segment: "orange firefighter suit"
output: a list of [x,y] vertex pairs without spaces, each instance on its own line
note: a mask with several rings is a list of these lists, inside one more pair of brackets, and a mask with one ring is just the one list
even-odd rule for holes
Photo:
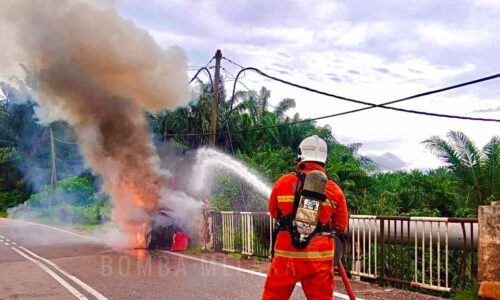
[[[303,249],[298,249],[293,246],[289,231],[280,231],[276,239],[275,248],[275,255],[269,269],[264,290],[263,299],[289,299],[297,282],[301,282],[305,294],[308,299],[333,299],[334,284],[333,275],[334,240],[330,236],[318,235],[312,238],[308,246]],[[348,223],[348,215],[345,197],[339,186],[331,180],[327,181],[326,192],[327,200],[323,203],[320,213],[319,222],[329,226],[337,232],[344,232]],[[275,218],[292,213],[296,187],[299,181],[298,177],[294,174],[287,174],[278,179],[273,188],[269,202],[269,212]],[[313,170],[326,171],[320,164],[313,162],[302,162],[297,165],[297,170],[306,174]]]

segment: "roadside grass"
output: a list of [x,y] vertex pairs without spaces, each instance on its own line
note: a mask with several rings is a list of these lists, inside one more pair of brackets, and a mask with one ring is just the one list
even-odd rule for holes
[[456,300],[471,300],[478,299],[479,286],[477,282],[473,282],[468,284],[467,284],[465,288],[463,289],[458,290],[455,294],[452,295],[451,299]]
[[241,258],[239,259],[243,258],[243,254],[235,252],[236,253],[229,253],[229,256],[237,258]]
[[268,258],[253,256],[252,255],[251,259],[259,262],[269,262],[272,261]]
[[8,218],[8,213],[6,212],[0,211],[0,218]]
[[191,245],[189,245],[187,249],[184,252],[185,254],[198,255],[209,252],[211,251],[202,248],[202,247]]

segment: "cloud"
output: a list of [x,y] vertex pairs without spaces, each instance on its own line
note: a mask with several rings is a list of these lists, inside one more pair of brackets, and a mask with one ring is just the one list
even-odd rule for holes
[[493,108],[480,109],[478,110],[473,110],[472,113],[479,113],[496,112],[500,112],[500,106]]
[[417,31],[423,40],[439,46],[448,47],[452,46],[469,47],[475,47],[481,44],[481,43],[490,39],[490,32],[483,30],[473,28],[471,29],[466,29],[449,27],[442,24],[434,23],[427,23],[423,24],[419,24]]
[[[348,97],[379,103],[497,73],[497,69],[500,19],[494,8],[500,2],[492,0],[466,1],[440,1],[424,0],[407,3],[389,0],[371,1],[358,0],[344,1],[316,1],[314,5],[299,1],[269,1],[261,2],[220,0],[204,1],[175,1],[151,0],[146,7],[140,0],[116,0],[121,13],[137,22],[164,46],[177,44],[185,48],[191,65],[203,65],[214,55],[215,49],[222,49],[224,55],[245,66],[254,66],[287,80]],[[318,122],[331,125],[334,134],[344,142],[366,141],[363,148],[364,154],[381,155],[388,151],[406,162],[409,168],[436,167],[441,163],[419,143],[432,135],[443,135],[450,129],[466,131],[473,140],[481,143],[500,131],[497,124],[432,118],[406,114],[378,109]],[[498,99],[500,84],[490,82],[402,103],[397,107],[452,114],[465,115],[473,111],[488,110],[497,105],[492,99]],[[316,95],[265,79],[252,72],[246,72],[241,82],[250,88],[259,89],[263,84],[273,92],[270,101],[273,105],[287,96],[296,99],[297,107],[289,114],[300,113],[301,117],[316,117],[362,107],[357,105]],[[225,68],[234,74],[239,69],[223,61]]]
[[486,7],[490,9],[495,12],[500,13],[500,1],[496,0],[476,0],[475,3],[477,5]]

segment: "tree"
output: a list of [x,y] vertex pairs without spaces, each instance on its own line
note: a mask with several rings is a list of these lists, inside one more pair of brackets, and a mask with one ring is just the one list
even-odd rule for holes
[[274,112],[277,114],[280,119],[280,120],[284,120],[285,116],[285,114],[289,109],[294,108],[296,107],[296,103],[294,99],[290,98],[284,98],[286,99],[282,99],[275,108]]
[[467,194],[473,202],[470,206],[474,206],[485,204],[499,197],[498,192],[500,185],[499,180],[500,176],[498,171],[500,158],[499,143],[499,138],[495,135],[484,147],[482,151],[479,150],[472,140],[463,133],[459,131],[449,131],[447,135],[448,139],[447,141],[435,136],[423,141],[427,148],[439,157],[455,175],[459,182],[463,192]]

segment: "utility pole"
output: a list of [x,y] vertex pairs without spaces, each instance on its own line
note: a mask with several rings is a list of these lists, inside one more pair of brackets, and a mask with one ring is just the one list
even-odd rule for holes
[[52,126],[49,127],[50,132],[50,136],[51,156],[51,184],[54,189],[54,197],[51,197],[51,201],[50,206],[54,205],[56,203],[56,199],[54,199],[56,196],[56,187],[57,179],[56,160],[56,156],[54,138]]
[[215,54],[216,63],[215,65],[214,92],[214,99],[212,104],[211,119],[211,133],[209,141],[209,147],[215,147],[216,137],[217,124],[218,114],[219,96],[220,92],[219,89],[220,83],[219,85],[220,75],[220,64],[222,57],[222,53],[220,49],[218,49]]
[[54,142],[54,138],[52,126],[50,126],[50,132],[51,160],[51,185],[55,186],[55,185],[57,181],[56,159],[55,146]]

